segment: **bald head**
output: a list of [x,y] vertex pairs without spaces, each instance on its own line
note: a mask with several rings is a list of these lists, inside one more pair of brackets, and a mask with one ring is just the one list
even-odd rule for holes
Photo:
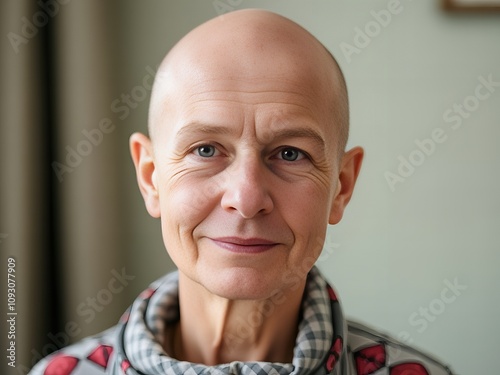
[[[199,26],[190,32],[171,49],[161,64],[156,77],[151,100],[149,119],[149,132],[153,140],[160,127],[170,126],[165,123],[165,118],[171,118],[179,101],[193,94],[188,87],[198,92],[198,88],[212,82],[211,92],[230,91],[226,83],[236,82],[238,90],[248,92],[259,92],[259,82],[284,83],[289,93],[312,93],[305,95],[303,106],[311,107],[311,111],[325,111],[325,120],[331,124],[333,140],[338,150],[343,153],[347,140],[349,124],[348,97],[345,81],[339,66],[329,51],[309,32],[289,19],[267,11],[259,10],[240,10],[215,18]],[[270,91],[278,91],[282,88],[271,88]]]

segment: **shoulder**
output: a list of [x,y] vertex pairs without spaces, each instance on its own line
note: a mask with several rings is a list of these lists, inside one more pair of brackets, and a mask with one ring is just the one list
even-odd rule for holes
[[112,328],[96,336],[90,337],[60,350],[46,357],[36,364],[30,372],[29,375],[90,375],[100,375],[105,374],[109,364],[112,360],[115,344],[115,329]]
[[373,374],[380,369],[388,369],[390,375],[401,375],[405,374],[420,375],[452,375],[451,370],[435,358],[421,351],[407,345],[389,336],[357,322],[352,321],[348,321],[348,337],[347,348],[351,362],[351,366],[354,374]]

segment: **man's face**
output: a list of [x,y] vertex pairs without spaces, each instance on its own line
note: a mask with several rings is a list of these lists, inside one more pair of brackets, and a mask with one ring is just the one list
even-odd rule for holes
[[325,87],[308,72],[297,74],[297,65],[289,62],[287,58],[274,58],[266,62],[249,61],[234,67],[214,62],[203,66],[176,68],[174,89],[167,93],[155,116],[154,154],[155,168],[154,177],[158,192],[163,238],[170,256],[183,274],[206,287],[212,293],[229,298],[245,299],[267,298],[274,292],[291,287],[298,275],[302,280],[321,252],[338,178],[338,153],[332,116],[327,109]]

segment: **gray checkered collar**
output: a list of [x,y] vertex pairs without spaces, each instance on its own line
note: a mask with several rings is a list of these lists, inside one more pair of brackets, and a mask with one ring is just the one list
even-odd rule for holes
[[276,374],[346,374],[342,369],[345,355],[344,341],[345,324],[340,307],[334,293],[317,269],[313,268],[309,274],[302,306],[302,315],[292,363],[246,362],[235,362],[213,366],[207,366],[173,359],[165,352],[161,344],[167,339],[164,335],[166,326],[179,320],[178,291],[178,272],[167,275],[155,282],[137,298],[118,331],[120,344],[116,351],[120,361],[128,364],[127,374],[167,375],[190,374],[218,375],[235,374],[253,375]]

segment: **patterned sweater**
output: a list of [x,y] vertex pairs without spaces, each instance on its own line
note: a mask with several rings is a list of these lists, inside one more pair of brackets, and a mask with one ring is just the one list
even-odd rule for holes
[[233,374],[256,375],[274,374],[369,375],[450,375],[452,371],[434,359],[399,342],[357,323],[345,321],[337,295],[317,269],[313,268],[308,276],[302,307],[302,316],[296,341],[293,363],[246,362],[234,362],[211,366],[176,360],[168,355],[161,344],[169,339],[165,337],[166,327],[177,322],[180,318],[178,299],[178,272],[169,274],[156,281],[138,297],[116,326],[100,334],[63,349],[41,360],[31,371],[30,375],[166,375],[189,374],[218,375]]

